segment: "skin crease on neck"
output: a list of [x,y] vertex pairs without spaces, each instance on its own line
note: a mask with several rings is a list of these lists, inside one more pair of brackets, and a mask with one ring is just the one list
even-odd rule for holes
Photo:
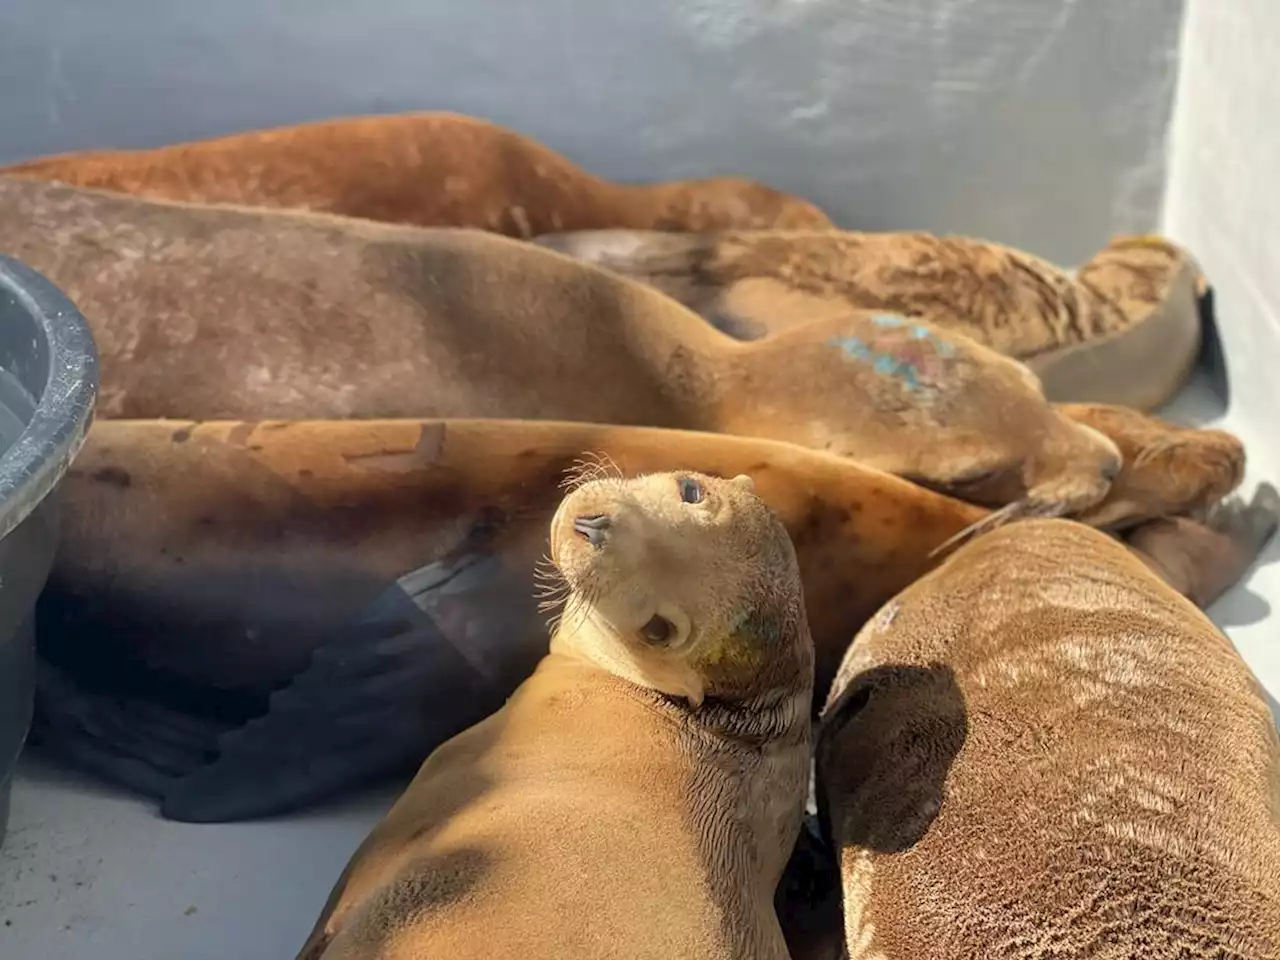
[[[565,472],[588,450],[626,476],[685,467],[723,476],[747,473],[795,540],[815,645],[820,698],[850,638],[883,602],[942,559],[938,547],[985,516],[980,509],[849,461],[789,444],[661,429],[534,421],[313,421],[266,423],[98,420],[64,482],[60,548],[39,612],[42,690],[39,718],[46,741],[79,764],[162,800],[166,817],[219,821],[282,811],[420,760],[437,743],[497,708],[535,665],[543,623],[532,603],[534,571]],[[1112,495],[1144,514],[1201,514],[1237,484],[1244,455],[1237,442],[1234,460],[1216,432],[1157,428],[1137,414],[1110,426],[1163,449],[1159,457],[1144,457],[1137,441],[1125,441],[1138,463],[1123,472]],[[150,714],[120,713],[112,688],[157,705]],[[196,718],[193,705],[213,699],[221,727]],[[1200,603],[1211,585],[1187,583]],[[437,705],[428,718],[414,706],[424,699]],[[67,682],[49,680],[48,668],[63,672]],[[367,738],[352,732],[363,721]]]
[[316,215],[164,204],[0,177],[0,245],[45,274],[71,297],[89,319],[102,358],[101,417],[290,418],[437,416],[579,420],[706,430],[787,440],[834,452],[992,506],[1018,501],[1024,513],[1070,513],[1099,501],[1119,463],[1111,442],[1050,408],[1026,368],[977,344],[892,315],[854,313],[756,343],[735,342],[659,292],[532,245],[477,231],[421,230]]
[[831,221],[813,203],[737,176],[628,186],[602,180],[532,139],[483,120],[445,112],[343,118],[263,130],[145,150],[84,152],[34,159],[0,169],[4,173],[163,200],[298,209],[416,225],[473,227],[524,238],[553,230],[621,226],[650,229],[707,230],[731,227],[828,227]]
[[[1151,571],[1210,565],[1220,562],[1163,520],[1145,546],[1156,552],[1148,566],[1100,534],[1075,523],[1029,521],[994,532],[963,548],[884,607],[856,637],[829,695],[817,749],[820,813],[840,852],[847,947],[852,960],[903,956],[927,960],[1044,959],[1068,955],[1185,960],[1274,957],[1280,938],[1280,743],[1261,688],[1226,636]],[[1275,530],[1277,499],[1273,490],[1224,529],[1255,554]]]
[[786,960],[789,956],[771,900],[799,828],[809,776],[809,711],[813,663],[794,549],[782,524],[752,492],[752,480],[683,473],[635,477],[590,476],[569,492],[550,522],[550,558],[566,591],[547,657],[500,711],[433,752],[405,793],[352,858],[299,955],[302,960],[420,957],[585,956],[722,960]]

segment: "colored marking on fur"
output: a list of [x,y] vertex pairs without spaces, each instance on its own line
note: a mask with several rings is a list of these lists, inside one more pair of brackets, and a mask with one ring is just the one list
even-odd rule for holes
[[828,345],[837,347],[851,360],[869,364],[876,374],[899,379],[910,391],[934,384],[944,376],[948,358],[956,356],[955,346],[924,325],[908,323],[904,318],[891,314],[877,314],[870,318],[877,329],[865,337],[849,335],[834,336],[827,340]]
[[833,336],[827,340],[828,345],[839,348],[848,358],[861,362],[869,362],[877,374],[889,376],[902,380],[908,388],[914,390],[920,386],[920,372],[913,363],[899,358],[891,353],[874,350],[859,337],[851,337]]

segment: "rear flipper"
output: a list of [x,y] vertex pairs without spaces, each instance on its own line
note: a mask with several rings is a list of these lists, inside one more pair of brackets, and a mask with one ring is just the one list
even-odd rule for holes
[[448,567],[436,563],[401,577],[364,614],[318,646],[307,669],[271,697],[268,713],[221,737],[218,757],[166,790],[161,811],[167,818],[195,822],[220,822],[286,813],[386,775],[416,768],[437,745],[493,712],[532,670],[546,649],[546,631],[534,605],[530,577],[508,569],[492,556],[472,556]]
[[1237,496],[1225,501],[1212,510],[1204,524],[1185,517],[1154,520],[1137,527],[1125,540],[1141,559],[1175,589],[1202,608],[1206,608],[1240,580],[1270,541],[1280,523],[1280,494],[1271,484],[1262,483],[1248,504]]
[[197,719],[142,701],[82,692],[51,668],[45,671],[39,732],[51,750],[104,777],[159,799],[164,817],[187,822],[225,822],[287,813],[383,777],[414,769],[441,742],[496,710],[546,651],[546,632],[532,599],[531,577],[506,568],[495,557],[475,555],[448,566],[436,563],[402,576],[359,616],[319,643],[307,668],[269,698],[266,713],[239,724]]
[[96,692],[80,686],[74,678],[42,659],[37,666],[37,696],[30,740],[77,768],[147,796],[159,799],[177,780],[191,773],[216,755],[219,737],[233,728],[229,723],[189,716],[131,696]]

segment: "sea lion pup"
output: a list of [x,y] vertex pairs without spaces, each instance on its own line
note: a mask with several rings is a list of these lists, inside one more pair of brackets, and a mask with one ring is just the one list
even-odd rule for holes
[[434,751],[395,806],[355,853],[299,955],[302,960],[423,957],[562,956],[790,960],[771,900],[798,831],[807,788],[813,656],[795,553],[784,525],[752,491],[752,480],[679,473],[589,480],[568,494],[551,520],[550,557],[568,592],[547,655],[499,712]]
[[38,158],[0,168],[0,172],[155,199],[309,210],[413,225],[473,227],[525,238],[550,231],[618,227],[700,231],[735,227],[798,228],[831,226],[829,218],[813,203],[746,178],[724,177],[645,184],[621,184],[598,178],[532,138],[482,120],[445,111],[395,115],[338,118],[140,150],[88,151]]
[[[61,546],[38,610],[41,673],[36,736],[77,765],[160,799],[164,815],[178,819],[226,820],[284,812],[377,777],[412,770],[438,743],[498,708],[538,661],[544,625],[535,608],[533,574],[565,474],[587,450],[613,474],[631,475],[688,466],[725,477],[749,472],[796,542],[817,655],[818,696],[822,697],[851,637],[882,603],[937,562],[942,545],[983,518],[983,511],[857,464],[790,444],[681,431],[532,421],[316,421],[263,423],[99,420],[62,484]],[[1165,458],[1121,475],[1158,492],[1150,471],[1180,475],[1203,457],[1188,441]],[[1215,485],[1178,485],[1192,499],[1158,501],[1173,514],[1203,513]]]
[[1149,411],[1165,403],[1186,383],[1202,343],[1202,314],[1208,310],[1207,283],[1187,251],[1160,237],[1117,237],[1073,274],[1030,254],[973,238],[913,232],[859,233],[830,230],[779,230],[676,234],[616,229],[552,234],[534,242],[649,283],[693,309],[723,331],[741,339],[755,339],[852,308],[886,310],[920,318],[964,334],[1004,354],[1023,360],[1039,377],[1050,400],[1115,403]]
[[[838,848],[843,879],[846,940],[850,959],[977,960],[992,957],[1274,958],[1280,948],[1280,744],[1262,690],[1227,638],[1196,608],[1114,541],[1073,521],[1030,521],[1003,528],[970,543],[883,608],[855,639],[828,698],[816,752],[821,816]],[[1275,490],[1238,527],[1253,549],[1276,529]]]
[[754,343],[735,342],[656,290],[541,248],[480,231],[417,229],[313,215],[163,204],[11,178],[0,179],[0,250],[11,251],[55,282],[90,320],[101,357],[101,417],[280,418],[481,417],[571,420],[682,428],[785,440],[832,451],[988,505],[1018,504],[1016,512],[1054,515],[1086,508],[1104,496],[1119,459],[1113,443],[1050,409],[1026,367],[970,341],[894,315],[854,312]]

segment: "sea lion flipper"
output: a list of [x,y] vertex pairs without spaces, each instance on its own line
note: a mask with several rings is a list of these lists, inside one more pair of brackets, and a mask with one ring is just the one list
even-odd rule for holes
[[231,725],[211,719],[183,715],[154,703],[91,691],[45,660],[37,662],[37,705],[32,728],[32,738],[54,754],[106,780],[151,797],[160,797],[177,779],[199,768],[216,748],[218,739]]
[[1261,483],[1248,502],[1238,495],[1227,498],[1211,510],[1205,524],[1188,517],[1159,518],[1138,526],[1126,538],[1129,545],[1146,564],[1168,584],[1203,609],[1212,604],[1240,580],[1258,559],[1273,538],[1280,523],[1280,493],[1270,483]]
[[[528,658],[512,653],[503,666],[522,674],[530,670],[547,643],[525,577],[487,557],[462,561],[443,574],[439,563],[403,575],[356,618],[317,645],[308,667],[270,698],[269,711],[220,738],[218,758],[166,790],[161,811],[166,818],[191,822],[223,822],[284,813],[382,777],[413,769],[440,743],[499,707],[507,684],[473,662],[497,636],[517,637],[527,648]],[[440,628],[441,616],[465,641],[466,651]]]
[[162,808],[164,817],[187,822],[217,822],[265,816],[318,800],[421,759],[424,745],[443,736],[432,729],[435,697],[480,697],[480,678],[427,617],[396,584],[374,606],[384,608],[384,617],[364,619],[338,632],[315,650],[310,666],[285,687],[272,694],[268,713],[221,737],[218,759],[176,783],[165,792]]

